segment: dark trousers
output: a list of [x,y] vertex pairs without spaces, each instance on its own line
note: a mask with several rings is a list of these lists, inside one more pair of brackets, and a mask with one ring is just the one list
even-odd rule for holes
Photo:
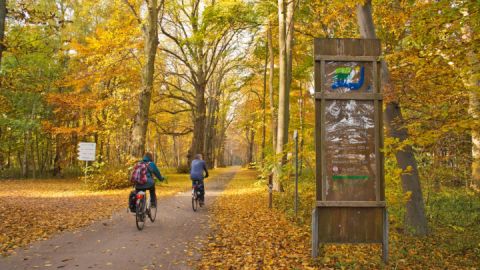
[[154,184],[152,187],[148,188],[136,188],[137,193],[139,191],[144,191],[149,190],[150,196],[150,201],[152,205],[156,205],[157,197],[156,199],[155,186]]
[[200,197],[199,197],[202,201],[204,200],[205,190],[204,185],[204,181],[202,180],[193,180],[192,178],[192,188],[193,186],[193,185],[197,185],[197,188],[200,192]]

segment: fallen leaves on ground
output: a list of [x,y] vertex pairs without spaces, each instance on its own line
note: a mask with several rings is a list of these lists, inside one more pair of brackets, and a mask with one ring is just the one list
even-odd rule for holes
[[478,256],[470,250],[463,253],[453,252],[444,236],[446,232],[436,232],[429,237],[417,238],[400,234],[394,230],[390,230],[390,263],[384,266],[381,260],[381,246],[377,244],[335,245],[331,244],[325,245],[322,256],[316,260],[312,260],[311,256],[310,235],[310,227],[305,225],[301,226],[286,218],[283,212],[273,209],[268,209],[267,194],[265,184],[256,180],[256,173],[252,171],[241,171],[231,182],[221,196],[216,200],[211,209],[213,215],[211,222],[212,232],[209,238],[204,244],[201,251],[202,255],[198,265],[198,269],[472,269],[479,269]]
[[[0,181],[0,254],[5,256],[15,252],[15,248],[24,247],[33,241],[46,239],[58,232],[76,229],[90,224],[94,221],[109,218],[114,212],[127,208],[127,200],[130,189],[102,191],[90,191],[84,184],[81,179],[70,179],[4,180]],[[169,196],[181,191],[185,191],[191,187],[191,182],[188,175],[174,174],[168,174],[168,183],[157,184],[157,197]],[[214,176],[221,171],[212,171]]]

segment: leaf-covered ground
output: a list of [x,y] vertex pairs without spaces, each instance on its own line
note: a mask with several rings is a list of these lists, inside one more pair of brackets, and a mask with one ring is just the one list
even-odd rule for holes
[[[24,247],[33,241],[46,239],[58,232],[66,230],[73,230],[90,224],[94,221],[109,218],[114,212],[127,208],[127,199],[130,189],[103,191],[91,191],[83,184],[82,180],[70,179],[64,180],[49,179],[45,180],[0,180],[0,253],[5,256],[13,253],[15,248]],[[157,196],[159,197],[171,195],[189,188],[191,184],[188,175],[168,174],[168,184],[157,184]],[[211,175],[217,175],[221,170],[214,170]]]
[[465,235],[463,247],[452,246],[452,240],[459,232],[444,229],[434,228],[431,236],[423,238],[408,237],[400,233],[393,227],[390,231],[390,261],[389,265],[382,265],[380,245],[326,245],[324,249],[324,257],[315,261],[311,259],[310,239],[310,227],[306,225],[298,225],[287,218],[282,211],[268,209],[267,196],[264,182],[256,180],[256,173],[252,171],[241,171],[217,200],[212,208],[212,219],[211,224],[213,232],[208,241],[204,246],[202,258],[198,265],[198,269],[480,269],[479,244],[477,235]]

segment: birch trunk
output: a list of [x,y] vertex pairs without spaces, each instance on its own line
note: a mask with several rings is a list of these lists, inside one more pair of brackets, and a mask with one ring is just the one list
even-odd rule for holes
[[153,89],[154,67],[158,42],[158,15],[159,9],[157,0],[147,1],[147,21],[142,27],[144,39],[144,51],[146,63],[145,64],[142,71],[142,87],[138,101],[138,108],[134,120],[132,132],[132,156],[141,157],[145,150],[146,137],[148,126],[149,111],[151,98]]
[[[404,193],[411,192],[410,200],[407,200],[405,225],[416,235],[426,235],[428,231],[427,222],[425,214],[424,203],[416,161],[414,156],[414,152],[411,146],[407,146],[395,154],[398,166],[406,173],[401,174],[402,188]],[[386,108],[384,115],[384,120],[388,135],[399,140],[401,142],[405,141],[409,136],[407,129],[404,126],[404,121],[399,103],[395,99],[387,100]],[[364,5],[357,5],[357,16],[361,37],[363,38],[376,39],[375,29],[372,16],[371,0],[367,0]],[[386,62],[382,60],[382,83],[384,90],[389,96],[393,96],[393,85],[390,80],[388,68]]]

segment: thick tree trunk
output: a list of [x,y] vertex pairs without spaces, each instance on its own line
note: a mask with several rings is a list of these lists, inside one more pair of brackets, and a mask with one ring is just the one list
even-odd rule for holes
[[287,84],[287,65],[286,42],[286,35],[285,12],[285,5],[284,0],[278,0],[278,7],[279,29],[279,94],[278,115],[277,140],[276,151],[275,151],[277,155],[281,154],[283,156],[284,145],[288,139],[288,116],[289,96]]
[[206,126],[205,145],[205,154],[204,159],[206,163],[208,168],[212,168],[213,164],[214,163],[212,159],[213,155],[212,150],[213,152],[214,132],[214,124],[213,126],[214,118],[214,106],[215,106],[214,102],[215,102],[213,97],[210,97],[207,102],[207,109]]
[[190,150],[188,163],[190,164],[196,154],[204,154],[205,130],[206,113],[205,94],[205,84],[202,83],[196,87],[195,105],[196,105],[194,124],[193,137],[192,144]]
[[6,16],[7,11],[6,6],[6,0],[0,0],[0,67],[1,67],[3,51],[5,50],[4,41],[5,30]]
[[271,121],[271,130],[272,138],[271,136],[272,144],[272,151],[275,151],[277,138],[276,134],[277,130],[276,111],[275,107],[274,88],[274,56],[273,51],[272,30],[272,26],[270,21],[267,32],[269,59],[269,84],[268,82],[269,90],[270,105]]
[[[414,156],[414,152],[411,146],[406,146],[395,154],[398,166],[405,172],[401,176],[403,193],[411,193],[410,199],[407,201],[405,225],[416,235],[427,235],[428,229],[423,198],[418,171],[417,164]],[[404,125],[404,121],[398,101],[392,99],[387,101],[386,108],[384,115],[385,124],[388,135],[399,140],[401,142],[405,141],[408,137],[408,132]],[[364,5],[357,5],[357,18],[362,38],[368,38],[372,39],[376,38],[375,29],[372,17],[371,0],[367,0]],[[386,62],[382,61],[382,83],[385,91],[389,96],[393,96],[393,85],[390,80],[388,69]]]
[[156,0],[147,1],[147,23],[143,26],[144,42],[144,50],[146,63],[142,71],[142,88],[139,96],[137,113],[136,114],[134,120],[132,132],[132,156],[141,157],[145,151],[146,133],[147,135],[149,113],[150,103],[153,89],[154,67],[158,42],[158,14],[159,8]]
[[[474,52],[468,54],[469,63],[472,68],[471,74],[466,83],[466,85],[469,91],[469,113],[475,122],[480,119],[480,114],[479,109],[480,103],[478,91],[480,86],[480,79],[478,74],[480,71],[480,62]],[[471,131],[472,153],[472,167],[471,165],[472,173],[472,184],[480,188],[480,133],[477,129],[473,128]]]
[[209,169],[214,167],[215,145],[217,135],[216,132],[216,122],[218,107],[219,106],[218,101],[220,90],[219,91],[220,85],[215,82],[215,87],[213,95],[210,98],[208,104],[208,112],[205,141],[205,157],[204,159]]
[[[284,106],[288,103],[288,98],[286,84],[287,69],[286,52],[286,38],[285,11],[285,5],[284,0],[278,0],[279,43],[279,98],[278,105],[277,128],[277,134],[275,150],[275,164],[276,162],[274,173],[273,186],[273,190],[278,191],[282,191],[281,180],[281,176],[283,156],[283,147],[288,137],[286,133],[286,124],[289,125],[286,121],[286,114],[288,109]],[[282,157],[278,160],[279,156]]]

